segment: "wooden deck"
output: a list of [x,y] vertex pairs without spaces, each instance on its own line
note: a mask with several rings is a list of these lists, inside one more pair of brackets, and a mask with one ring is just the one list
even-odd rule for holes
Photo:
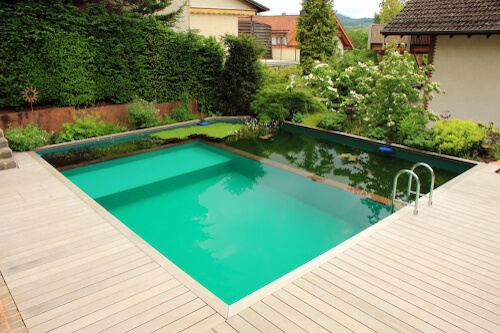
[[196,291],[147,250],[103,210],[88,204],[88,199],[31,153],[15,154],[21,168],[0,172],[0,269],[29,332],[123,332],[127,331],[146,332],[154,331],[169,332],[328,332],[398,332],[437,331],[500,332],[500,174],[493,173],[499,167],[479,165],[436,190],[433,207],[428,207],[422,202],[418,216],[412,215],[412,207],[405,208],[362,233],[332,258],[228,319],[224,318],[205,296],[199,297]]

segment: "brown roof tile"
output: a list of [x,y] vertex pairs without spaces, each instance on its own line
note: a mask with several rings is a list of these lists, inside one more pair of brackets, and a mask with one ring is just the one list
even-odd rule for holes
[[392,19],[382,32],[384,35],[405,33],[407,34],[424,33],[433,34],[466,33],[500,33],[500,0],[410,0],[402,11]]

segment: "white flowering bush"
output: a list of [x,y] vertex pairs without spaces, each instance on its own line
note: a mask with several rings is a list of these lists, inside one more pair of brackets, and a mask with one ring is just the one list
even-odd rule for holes
[[50,139],[54,132],[48,132],[38,127],[34,123],[29,123],[24,127],[12,128],[10,123],[5,133],[5,136],[8,141],[9,146],[12,150],[19,151],[27,151],[32,150],[38,147],[43,146],[49,143]]

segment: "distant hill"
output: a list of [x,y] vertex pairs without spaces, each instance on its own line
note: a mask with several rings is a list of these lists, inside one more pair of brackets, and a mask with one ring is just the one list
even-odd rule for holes
[[342,25],[347,32],[360,29],[361,30],[368,31],[369,29],[369,25],[373,23],[373,18],[358,18],[356,19],[337,13],[337,16]]

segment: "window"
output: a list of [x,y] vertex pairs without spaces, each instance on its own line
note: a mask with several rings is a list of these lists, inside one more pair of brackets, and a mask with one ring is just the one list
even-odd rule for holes
[[287,37],[285,36],[283,37],[275,37],[275,43],[272,45],[287,45],[288,41]]

